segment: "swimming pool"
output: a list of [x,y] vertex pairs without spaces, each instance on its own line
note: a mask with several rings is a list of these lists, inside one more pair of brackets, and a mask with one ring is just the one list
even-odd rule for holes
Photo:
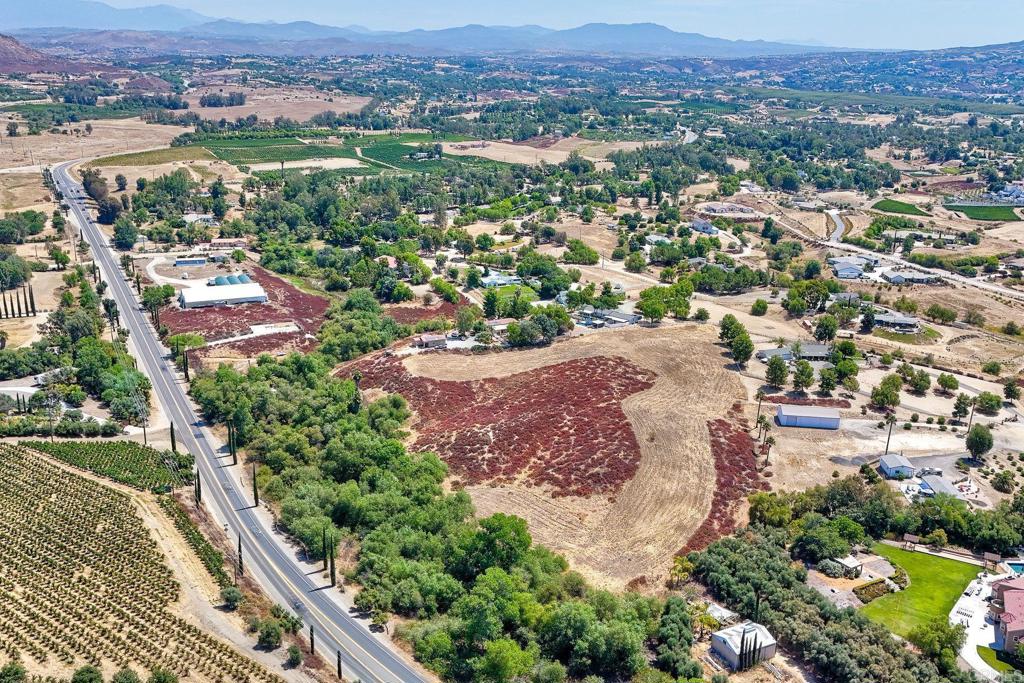
[[1024,574],[1024,562],[1018,561],[1016,562],[1007,562],[1007,564],[1014,573],[1018,575]]

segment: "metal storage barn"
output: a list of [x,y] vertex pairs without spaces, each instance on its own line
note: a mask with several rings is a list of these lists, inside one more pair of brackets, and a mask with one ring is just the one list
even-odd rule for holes
[[207,264],[207,259],[204,257],[183,257],[175,260],[174,266],[178,267],[201,266]]
[[777,651],[777,643],[771,633],[762,625],[749,621],[728,627],[712,634],[711,647],[715,654],[721,657],[732,671],[746,670],[759,663],[773,658]]
[[826,429],[836,429],[840,427],[841,419],[839,411],[833,408],[793,405],[779,405],[777,409],[777,421],[781,426]]
[[179,294],[179,302],[182,308],[188,309],[222,305],[249,303],[263,303],[267,301],[267,295],[262,286],[256,283],[231,285],[227,284],[215,287],[201,286],[183,289]]

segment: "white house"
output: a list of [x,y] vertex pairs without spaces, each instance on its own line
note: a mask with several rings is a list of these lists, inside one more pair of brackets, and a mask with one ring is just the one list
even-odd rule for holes
[[916,475],[916,469],[908,459],[901,454],[893,453],[882,456],[880,463],[880,468],[882,472],[887,478],[894,479],[909,479]]
[[712,634],[711,643],[712,650],[725,661],[728,666],[734,671],[746,670],[759,663],[773,658],[777,651],[777,643],[769,631],[762,625],[748,621],[728,627]]

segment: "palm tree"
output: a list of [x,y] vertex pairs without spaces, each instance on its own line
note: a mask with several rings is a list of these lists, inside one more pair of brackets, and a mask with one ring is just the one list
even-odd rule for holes
[[889,430],[887,438],[885,453],[887,455],[889,451],[889,447],[890,443],[893,426],[896,422],[896,418],[894,414],[891,413],[886,416],[885,421],[889,426]]
[[765,440],[764,445],[766,446],[765,451],[765,456],[764,469],[769,465],[769,456],[771,448],[777,443],[774,437],[769,437]]
[[758,434],[757,439],[759,440],[762,434],[762,430],[766,429],[769,425],[769,421],[766,415],[759,415],[757,419],[756,424],[758,428]]
[[756,393],[755,397],[758,403],[757,412],[757,416],[756,420],[760,421],[762,402],[766,395],[763,389],[759,388]]

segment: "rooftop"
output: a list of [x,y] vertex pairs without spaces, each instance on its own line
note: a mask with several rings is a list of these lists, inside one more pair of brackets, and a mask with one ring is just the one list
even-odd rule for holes
[[817,406],[808,406],[798,405],[782,404],[778,406],[778,415],[784,415],[790,417],[809,417],[832,418],[837,419],[841,417],[839,410],[833,408]]
[[901,454],[895,453],[890,453],[882,457],[880,463],[882,465],[889,469],[901,467],[913,468],[912,463],[906,457]]
[[734,652],[739,653],[744,632],[749,643],[753,637],[757,639],[760,648],[774,645],[776,641],[767,628],[762,625],[749,621],[734,625],[716,632],[713,635],[723,639]]

